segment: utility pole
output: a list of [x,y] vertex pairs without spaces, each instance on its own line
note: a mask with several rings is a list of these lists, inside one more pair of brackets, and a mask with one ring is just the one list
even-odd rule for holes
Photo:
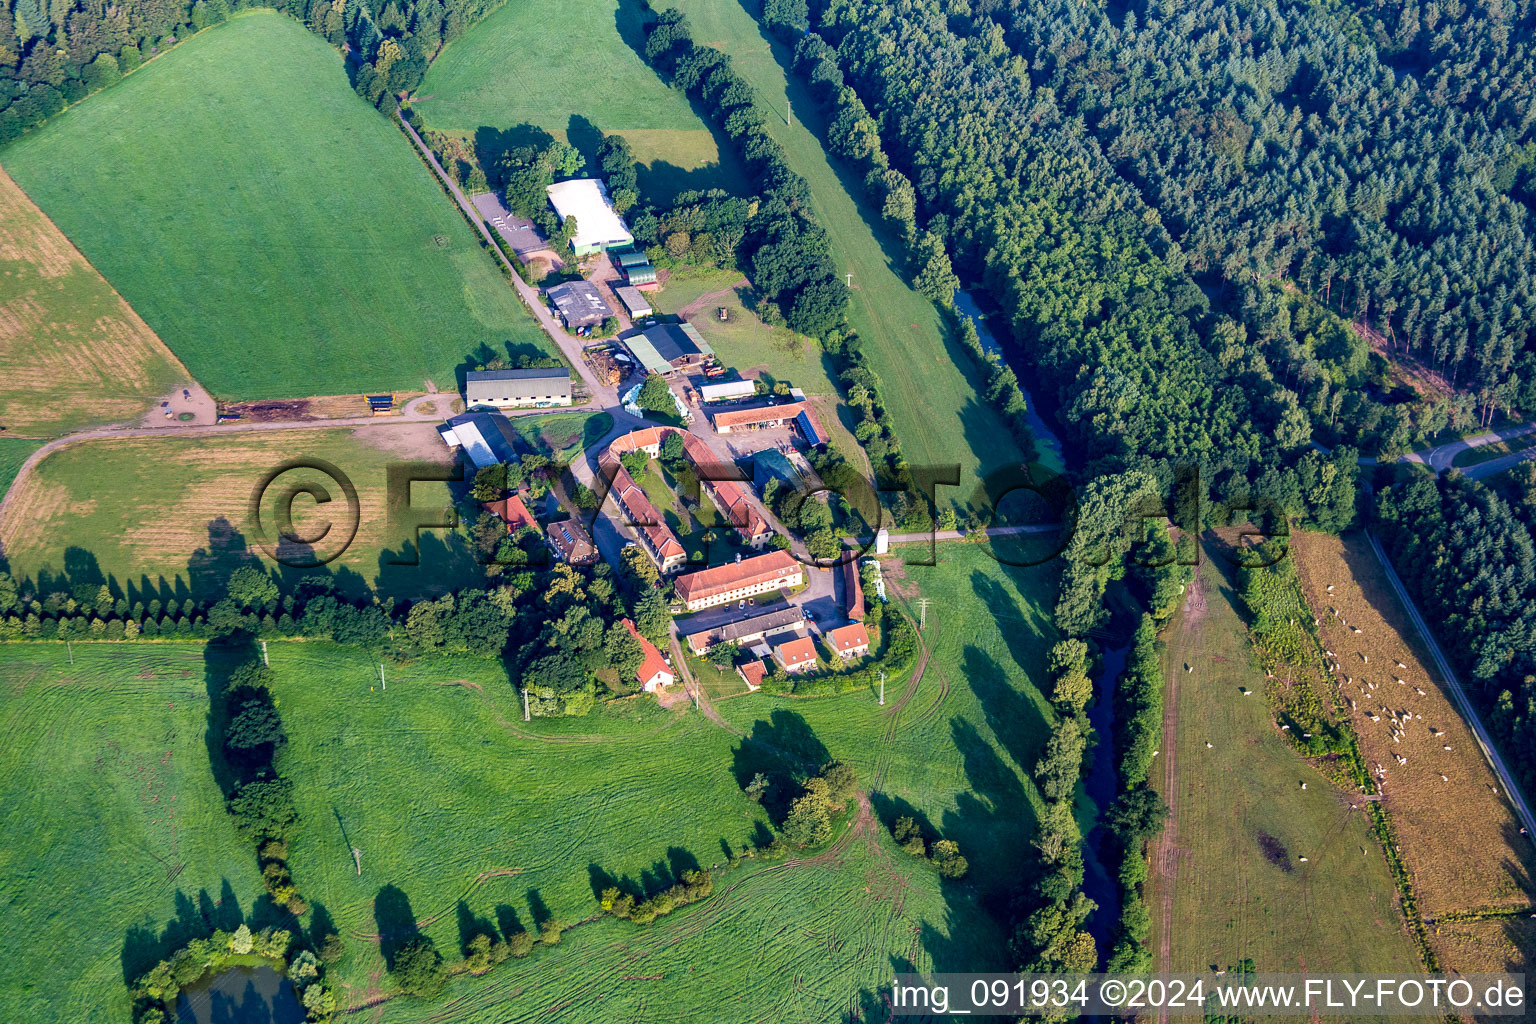
[[845,274],[845,278],[847,287],[851,288],[851,272]]
[[71,643],[67,641],[66,646],[70,665],[73,665],[72,648]]
[[262,639],[261,644],[264,667],[269,667],[268,653],[267,648],[267,642]]
[[379,671],[381,682],[381,689],[387,691],[387,684],[385,678],[384,669],[381,662],[379,665]]
[[356,872],[359,877],[361,874],[361,850],[355,847],[351,849],[356,865]]
[[880,694],[879,703],[881,707],[885,705],[884,693],[885,673],[882,669],[880,673]]
[[793,127],[792,109],[792,105],[788,98],[786,98],[786,123],[788,127]]
[[529,706],[528,690],[524,687],[521,692],[522,692],[524,707],[524,721],[527,722],[531,721],[531,716]]
[[929,603],[929,599],[925,598],[919,598],[920,612],[920,622],[919,626],[920,630],[926,629],[926,609]]

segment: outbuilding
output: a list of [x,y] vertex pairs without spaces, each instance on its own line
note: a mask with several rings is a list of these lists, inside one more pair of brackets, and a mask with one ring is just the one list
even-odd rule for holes
[[569,371],[563,367],[473,371],[466,372],[465,399],[467,408],[536,408],[572,405],[571,379]]
[[567,329],[573,331],[586,327],[595,327],[614,314],[594,285],[585,280],[558,283],[545,290],[547,296],[561,317]]
[[616,295],[630,317],[636,319],[652,316],[655,311],[644,294],[637,288],[627,285],[621,285],[614,289]]
[[578,228],[571,240],[572,249],[578,257],[616,248],[627,248],[633,244],[633,237],[621,217],[614,211],[605,185],[600,179],[584,178],[556,183],[547,187],[548,199],[563,223],[574,215]]

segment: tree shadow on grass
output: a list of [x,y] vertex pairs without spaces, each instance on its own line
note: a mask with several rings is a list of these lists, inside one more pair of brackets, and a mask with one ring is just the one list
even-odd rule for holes
[[404,892],[391,883],[381,888],[375,897],[374,913],[379,939],[380,951],[385,960],[387,969],[393,971],[396,957],[400,952],[417,941],[421,935],[410,901]]
[[131,985],[147,971],[194,939],[205,938],[217,930],[232,931],[246,921],[230,883],[227,878],[222,880],[219,901],[215,903],[206,889],[200,890],[195,898],[178,888],[174,898],[175,914],[164,926],[158,929],[149,921],[130,927],[126,933],[120,959],[125,984]]
[[794,797],[799,794],[801,782],[831,760],[831,755],[799,713],[776,708],[766,721],[760,719],[754,723],[752,732],[733,749],[732,774],[741,788],[745,790],[759,773],[768,780],[768,788],[760,802],[773,822],[782,822]]

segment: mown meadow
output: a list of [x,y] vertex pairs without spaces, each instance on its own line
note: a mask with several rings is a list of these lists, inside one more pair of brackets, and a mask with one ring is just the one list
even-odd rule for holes
[[206,30],[0,152],[5,168],[207,388],[220,398],[256,399],[398,390],[454,389],[466,358],[484,344],[497,353],[547,355],[547,339],[398,131],[351,90],[337,51],[286,16],[259,10]]
[[254,857],[231,823],[210,767],[205,737],[209,705],[203,647],[191,644],[142,645],[0,645],[0,778],[7,780],[0,818],[0,899],[11,939],[0,967],[0,995],[8,1019],[54,1024],[119,1024],[130,1019],[125,977],[139,973],[205,925],[248,917],[263,890]]
[[660,81],[637,53],[642,34],[641,6],[631,0],[571,0],[557,5],[506,4],[445,48],[432,63],[417,93],[415,108],[433,129],[473,139],[481,132],[504,132],[528,125],[564,139],[590,155],[597,131],[621,134],[630,142],[640,166],[640,182],[646,194],[667,199],[684,189],[739,188],[745,173],[728,144],[723,147],[686,98]]

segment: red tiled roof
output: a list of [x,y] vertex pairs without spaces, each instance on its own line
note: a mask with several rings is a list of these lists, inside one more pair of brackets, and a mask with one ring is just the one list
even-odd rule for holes
[[645,494],[618,460],[610,448],[600,459],[601,464],[612,471],[612,495],[630,519],[630,524],[640,531],[659,561],[685,554],[685,550]]
[[788,551],[774,551],[735,563],[730,563],[679,577],[676,582],[677,591],[686,603],[793,574],[801,570],[798,561]]
[[500,517],[507,523],[509,533],[526,526],[537,526],[537,521],[517,495],[511,495],[506,498],[491,502],[484,503],[482,507]]
[[640,449],[659,446],[664,437],[663,428],[657,427],[646,427],[631,432],[616,439],[610,443],[609,450],[621,454]]
[[868,648],[870,642],[868,634],[864,625],[860,623],[854,623],[829,631],[826,635],[827,640],[832,649],[838,653],[842,654],[862,648]]
[[756,659],[738,667],[738,672],[750,688],[755,689],[761,686],[763,679],[767,673],[766,663],[760,659]]
[[861,574],[857,561],[849,554],[843,564],[844,586],[848,617],[856,622],[862,622],[866,616]]
[[732,427],[757,423],[774,422],[792,419],[808,407],[804,402],[790,402],[781,404],[747,409],[730,409],[713,414],[711,418],[717,429],[723,426]]
[[814,645],[810,637],[804,637],[773,647],[774,657],[787,667],[794,667],[810,662],[814,662],[816,657]]
[[632,621],[627,618],[621,620],[626,629],[639,641],[646,656],[637,673],[637,677],[643,686],[659,674],[664,674],[669,678],[660,685],[668,685],[675,676],[656,646],[639,634]]

